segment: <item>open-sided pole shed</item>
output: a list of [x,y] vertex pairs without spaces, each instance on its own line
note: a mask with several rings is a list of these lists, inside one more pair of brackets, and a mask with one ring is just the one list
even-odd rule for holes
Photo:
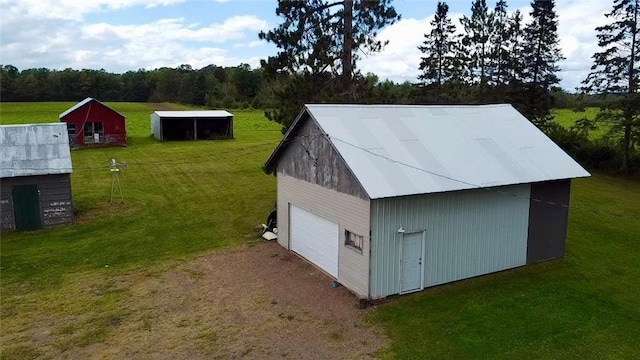
[[151,114],[151,125],[153,136],[160,140],[192,140],[215,139],[228,139],[233,138],[233,114],[223,110],[209,110],[205,111],[157,111]]

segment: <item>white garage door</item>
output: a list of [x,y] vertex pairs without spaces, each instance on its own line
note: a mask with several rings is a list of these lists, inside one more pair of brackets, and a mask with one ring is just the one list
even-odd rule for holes
[[290,228],[291,250],[297,253],[313,263],[337,279],[338,273],[339,228],[337,224],[293,205],[290,205]]

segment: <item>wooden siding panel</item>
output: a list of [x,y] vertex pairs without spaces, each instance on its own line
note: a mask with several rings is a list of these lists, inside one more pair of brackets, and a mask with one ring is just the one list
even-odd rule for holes
[[318,126],[312,119],[306,118],[295,134],[291,134],[290,138],[294,139],[288,145],[277,165],[277,172],[343,193],[358,197],[364,200],[369,200],[368,196],[345,163]]
[[371,239],[371,298],[378,298],[400,293],[400,264],[402,237],[397,231],[401,225],[407,233],[426,230],[426,237],[423,258],[425,287],[431,286],[524,265],[526,261],[526,250],[530,185],[516,185],[497,188],[500,192],[488,190],[472,190],[372,200]]
[[7,231],[15,229],[15,224],[13,204],[11,191],[10,187],[6,186],[3,179],[0,183],[0,231]]
[[72,224],[74,220],[70,178],[70,174],[61,174],[57,175],[45,175],[24,177],[4,178],[1,181],[1,196],[0,200],[1,220],[0,226],[1,230],[11,230],[15,229],[15,220],[13,217],[12,194],[12,187],[15,185],[37,185],[39,194],[38,197],[40,208],[40,212],[41,222],[44,228],[49,228],[64,225]]
[[[282,173],[278,173],[278,199],[277,203],[278,217],[278,243],[289,250],[289,204],[296,206],[339,224],[339,238],[338,281],[357,295],[362,298],[368,297],[369,274],[369,226],[370,222],[369,213],[370,208],[369,201],[365,200],[288,176]],[[357,251],[345,245],[345,229],[362,236],[364,240],[362,252]]]

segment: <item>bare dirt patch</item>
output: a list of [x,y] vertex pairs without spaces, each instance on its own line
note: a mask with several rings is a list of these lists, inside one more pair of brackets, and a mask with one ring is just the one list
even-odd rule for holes
[[[213,358],[282,359],[356,359],[370,358],[372,353],[386,345],[387,341],[380,331],[364,324],[363,317],[367,310],[356,309],[357,299],[343,287],[333,288],[330,279],[317,269],[275,243],[260,243],[249,247],[217,251],[197,259],[116,277],[110,281],[110,287],[127,293],[117,303],[116,308],[101,318],[108,328],[106,336],[98,341],[69,348],[47,347],[48,356],[68,358],[135,358],[208,359]],[[88,287],[93,296],[100,296],[94,288]],[[52,324],[40,323],[43,328]],[[33,334],[42,332],[32,328]],[[50,353],[59,349],[60,353]]]

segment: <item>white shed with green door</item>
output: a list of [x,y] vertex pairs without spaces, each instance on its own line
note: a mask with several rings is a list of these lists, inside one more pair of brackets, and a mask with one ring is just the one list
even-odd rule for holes
[[265,165],[267,172],[276,174],[278,185],[278,242],[315,265],[363,299],[372,299],[418,291],[428,287],[564,256],[568,214],[570,182],[572,178],[590,176],[587,172],[510,105],[454,106],[353,105],[307,105],[294,122]]

